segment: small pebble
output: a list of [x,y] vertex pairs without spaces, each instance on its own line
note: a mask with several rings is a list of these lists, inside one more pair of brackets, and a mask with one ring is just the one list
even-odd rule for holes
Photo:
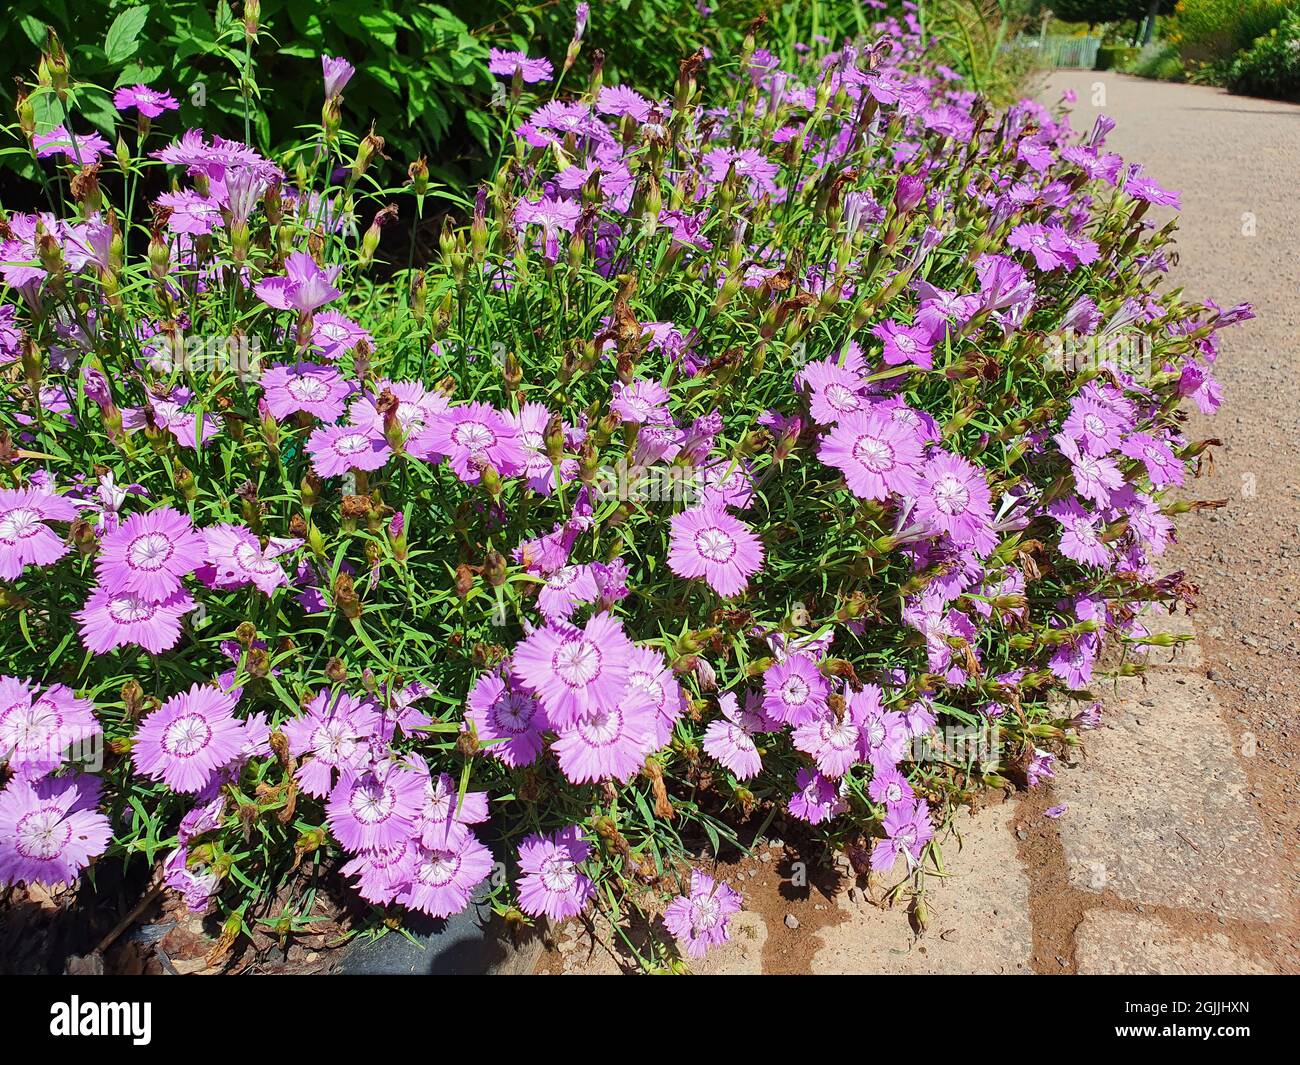
[[793,930],[799,928],[800,924],[799,920],[792,914],[787,914],[784,919],[784,922],[787,927]]

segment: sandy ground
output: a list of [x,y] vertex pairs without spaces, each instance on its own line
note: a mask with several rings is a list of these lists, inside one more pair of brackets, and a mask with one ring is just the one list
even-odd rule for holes
[[1212,298],[1225,307],[1249,299],[1258,318],[1226,332],[1217,373],[1224,390],[1223,407],[1213,419],[1193,415],[1189,435],[1222,439],[1211,468],[1189,488],[1188,497],[1228,500],[1225,509],[1185,515],[1180,543],[1169,558],[1202,589],[1193,624],[1205,661],[1205,669],[1249,779],[1248,796],[1277,845],[1294,903],[1300,874],[1296,856],[1300,830],[1300,720],[1297,716],[1300,673],[1300,254],[1295,235],[1295,212],[1300,190],[1300,106],[1230,95],[1213,88],[1167,84],[1092,72],[1058,72],[1039,97],[1048,102],[1070,88],[1077,94],[1074,125],[1087,125],[1099,110],[1119,121],[1107,144],[1128,159],[1142,161],[1158,180],[1183,194],[1174,280],[1193,298]]

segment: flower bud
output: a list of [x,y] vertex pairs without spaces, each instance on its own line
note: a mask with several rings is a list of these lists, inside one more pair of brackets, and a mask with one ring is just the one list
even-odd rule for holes
[[421,199],[427,194],[429,174],[426,157],[422,155],[408,166],[408,175],[415,195]]
[[484,566],[484,576],[490,586],[494,588],[501,587],[507,580],[507,566],[506,559],[498,552],[492,549],[486,556]]

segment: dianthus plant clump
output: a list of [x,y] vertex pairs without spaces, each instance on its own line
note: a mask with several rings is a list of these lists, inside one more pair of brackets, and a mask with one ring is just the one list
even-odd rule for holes
[[[379,133],[351,136],[337,120],[351,67],[327,56],[321,124],[272,157],[218,135],[167,127],[176,102],[162,87],[119,90],[115,149],[77,114],[95,90],[48,73],[20,99],[14,136],[38,169],[49,210],[6,213],[0,226],[0,425],[0,883],[74,884],[93,861],[143,862],[195,911],[215,910],[229,945],[254,927],[305,928],[323,876],[336,875],[390,924],[409,911],[447,917],[478,896],[518,923],[592,913],[661,930],[634,948],[647,969],[678,964],[725,940],[742,897],[707,859],[776,825],[847,853],[856,870],[917,892],[953,810],[982,786],[1033,786],[1100,713],[1089,691],[1167,642],[1142,620],[1188,597],[1188,585],[1158,568],[1183,502],[1169,502],[1206,446],[1184,436],[1181,399],[1215,410],[1218,330],[1249,315],[1161,289],[1177,196],[1107,149],[1108,120],[1076,133],[1067,112],[1026,101],[996,114],[950,70],[934,64],[913,20],[881,22],[866,39],[805,49],[785,65],[749,37],[738,55],[688,58],[668,99],[595,80],[559,90],[549,61],[499,51],[501,153],[490,180],[464,198],[433,183],[422,159],[395,185]],[[445,220],[433,237],[389,259],[399,216]]]

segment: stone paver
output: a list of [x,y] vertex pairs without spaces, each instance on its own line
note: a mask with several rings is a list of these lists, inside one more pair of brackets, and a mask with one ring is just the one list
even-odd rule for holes
[[1140,681],[1123,684],[1118,695],[1106,698],[1105,727],[1089,736],[1086,759],[1078,768],[1058,774],[1055,794],[1069,805],[1069,815],[1060,822],[1070,885],[1090,892],[1110,891],[1131,902],[1178,907],[1231,918],[1261,921],[1282,919],[1283,895],[1277,864],[1255,810],[1246,795],[1246,778],[1238,759],[1237,744],[1225,724],[1211,684],[1193,671],[1156,669],[1147,674],[1145,687]]
[[1088,912],[1076,932],[1076,959],[1079,973],[1095,975],[1132,974],[1137,975],[1265,974],[1272,971],[1234,949],[1226,934],[1213,933],[1203,936],[1190,936],[1171,929],[1156,917],[1098,910]]
[[909,974],[1030,973],[1033,934],[1029,914],[1029,880],[1018,859],[1016,843],[1010,827],[1016,804],[1009,802],[957,821],[963,844],[960,853],[952,839],[944,846],[945,868],[951,875],[946,879],[926,876],[926,900],[930,912],[928,933],[915,943],[901,905],[888,911],[869,904],[855,905],[842,894],[838,903],[848,914],[842,923],[817,930],[823,944],[812,960],[812,972],[824,974],[870,973]]

